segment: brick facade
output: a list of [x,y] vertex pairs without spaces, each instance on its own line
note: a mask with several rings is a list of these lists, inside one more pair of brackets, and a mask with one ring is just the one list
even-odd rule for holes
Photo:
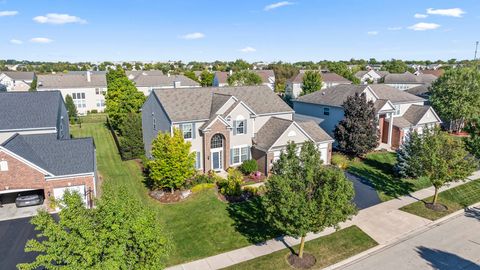
[[20,189],[44,189],[44,196],[46,199],[44,203],[46,207],[49,207],[49,202],[48,197],[53,196],[55,188],[59,188],[72,186],[85,185],[87,193],[87,205],[91,206],[92,200],[95,194],[93,194],[95,187],[95,180],[94,176],[83,176],[67,178],[57,178],[47,181],[44,174],[38,170],[5,152],[0,150],[0,161],[7,161],[8,167],[8,171],[0,171],[0,191]]
[[204,172],[207,172],[211,170],[211,140],[214,135],[219,134],[223,135],[224,140],[223,141],[223,169],[225,170],[229,167],[230,159],[230,130],[225,124],[218,120],[216,120],[211,126],[208,131],[203,132],[203,145],[204,151],[203,164]]

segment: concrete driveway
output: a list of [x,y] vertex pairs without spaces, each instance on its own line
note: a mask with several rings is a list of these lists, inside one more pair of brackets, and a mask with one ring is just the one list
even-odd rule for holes
[[382,202],[379,197],[377,191],[360,178],[352,174],[345,172],[346,177],[353,183],[355,191],[355,196],[354,201],[356,205],[359,209],[364,209],[380,203]]
[[7,220],[29,217],[36,215],[39,209],[44,209],[44,206],[42,205],[33,206],[17,208],[15,204],[13,203],[8,203],[10,204],[5,204],[0,207],[0,221]]

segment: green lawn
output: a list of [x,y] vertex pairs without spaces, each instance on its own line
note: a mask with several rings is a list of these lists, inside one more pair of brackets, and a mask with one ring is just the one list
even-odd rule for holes
[[[312,254],[316,257],[317,262],[314,268],[319,269],[331,265],[364,251],[377,245],[377,243],[360,229],[354,225],[329,235],[305,243],[305,251]],[[268,255],[267,255],[236,265],[226,268],[231,270],[264,269],[280,270],[283,269],[292,269],[286,261],[286,257],[290,251],[288,250],[281,250]],[[298,246],[294,246],[294,251],[298,251]]]
[[396,162],[396,153],[386,152],[374,152],[366,155],[365,159],[355,159],[349,162],[347,171],[368,180],[377,191],[381,200],[386,201],[396,197],[409,194],[411,192],[431,186],[430,182],[426,178],[410,179],[400,179],[394,176],[393,169]]
[[435,220],[457,211],[475,203],[480,202],[480,180],[476,180],[439,193],[438,202],[446,206],[447,206],[448,210],[444,211],[434,211],[429,209],[425,207],[425,202],[432,202],[433,197],[426,198],[422,201],[419,201],[403,207],[400,210],[426,218],[431,220]]
[[278,234],[268,229],[268,225],[263,220],[259,202],[255,200],[246,203],[234,204],[228,204],[218,200],[214,191],[210,190],[198,193],[181,203],[166,205],[156,202],[147,195],[147,190],[143,183],[144,179],[138,163],[134,161],[122,161],[120,157],[111,134],[104,124],[104,116],[95,115],[96,121],[88,115],[84,121],[81,128],[77,125],[70,129],[74,137],[83,137],[90,136],[94,138],[97,151],[98,170],[104,181],[113,181],[120,185],[124,185],[133,193],[140,198],[142,202],[156,212],[166,231],[170,236],[174,245],[174,249],[166,265],[173,265],[213,255],[272,238]]

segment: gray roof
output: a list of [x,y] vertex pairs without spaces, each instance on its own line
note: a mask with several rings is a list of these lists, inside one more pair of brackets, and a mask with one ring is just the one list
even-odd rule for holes
[[257,114],[263,114],[285,112],[294,112],[283,100],[266,86],[244,86],[242,87],[216,87],[194,88],[160,89],[154,90],[153,92],[160,102],[171,121],[192,121],[210,119],[211,115],[215,113],[211,110],[220,107],[221,100],[214,98],[216,93],[221,94],[235,96],[238,100],[242,101]]
[[431,107],[426,105],[411,105],[408,109],[404,114],[403,116],[394,118],[393,124],[398,127],[402,128],[406,128],[414,126],[416,126]]
[[0,130],[16,129],[56,127],[58,115],[60,110],[60,106],[64,106],[62,97],[60,91],[42,91],[40,92],[0,92]]
[[37,89],[41,90],[44,89],[50,89],[57,90],[55,89],[76,88],[88,88],[99,87],[103,88],[107,87],[106,77],[106,73],[90,72],[90,82],[88,79],[87,72],[71,72],[67,73],[62,73],[43,75],[38,75],[38,84]]
[[[332,83],[347,84],[351,84],[352,82],[341,76],[337,74],[332,72],[328,72],[318,71],[322,77],[322,81],[326,83]],[[305,74],[308,70],[300,70],[298,74],[289,80],[290,81],[297,84],[299,83],[303,83],[303,78]]]
[[430,85],[426,84],[425,85],[421,85],[405,90],[407,92],[414,95],[422,97],[427,96],[429,93],[429,89]]
[[271,117],[262,127],[257,133],[254,140],[255,141],[255,145],[261,149],[266,150],[270,149],[273,145],[278,139],[286,130],[293,122],[293,121],[285,119],[275,117]]
[[95,156],[93,138],[70,139],[64,140],[58,140],[55,134],[23,135],[16,134],[2,144],[3,147],[42,168],[55,176],[89,173],[94,172],[95,168]]
[[134,82],[137,87],[174,87],[174,82],[179,82],[181,87],[197,87],[201,85],[199,83],[183,75],[164,75],[162,71],[156,70],[150,71],[127,71],[126,74],[128,78]]
[[379,98],[385,100],[389,100],[393,103],[414,102],[421,102],[425,101],[424,99],[384,84],[360,85],[350,85],[347,84],[343,85],[338,85],[308,94],[298,98],[293,102],[297,101],[322,105],[341,107],[348,97],[353,95],[362,93],[369,86]]
[[415,75],[409,72],[404,72],[406,73],[391,73],[385,76],[384,81],[384,83],[391,84],[429,84],[436,80],[438,78],[437,77],[431,74],[423,74]]
[[31,81],[34,79],[35,75],[35,73],[34,72],[30,72],[12,71],[2,71],[4,72],[0,72],[0,74],[4,73],[6,75],[11,78],[15,80],[26,81]]
[[334,139],[326,133],[318,124],[313,121],[300,121],[298,122],[297,122],[300,127],[316,142],[332,141]]

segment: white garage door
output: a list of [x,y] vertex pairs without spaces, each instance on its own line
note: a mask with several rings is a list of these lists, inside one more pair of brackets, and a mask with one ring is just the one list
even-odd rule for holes
[[80,195],[85,204],[86,203],[85,196],[86,192],[85,187],[85,185],[81,185],[77,186],[73,186],[60,188],[54,188],[53,193],[54,193],[54,197],[56,200],[61,199],[66,191],[68,190],[71,192],[78,192]]
[[328,151],[328,148],[320,148],[319,150],[321,155],[320,159],[321,158],[323,162],[322,164],[327,164]]

